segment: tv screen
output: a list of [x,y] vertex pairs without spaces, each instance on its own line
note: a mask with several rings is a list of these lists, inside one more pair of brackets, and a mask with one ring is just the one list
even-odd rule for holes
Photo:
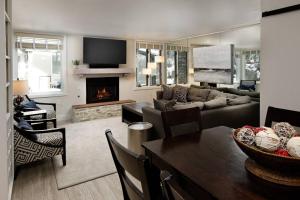
[[111,65],[126,64],[126,41],[124,40],[100,39],[102,38],[85,38],[87,37],[83,38],[83,62],[86,64],[94,65],[95,66],[99,65],[100,66]]
[[233,80],[233,57],[234,45],[217,45],[219,46],[214,46],[194,48],[193,51],[194,73],[194,77],[195,81],[211,83],[215,83],[232,84]]

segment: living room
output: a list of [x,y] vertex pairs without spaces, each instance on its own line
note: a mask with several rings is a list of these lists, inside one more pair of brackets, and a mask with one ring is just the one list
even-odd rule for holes
[[0,176],[1,180],[0,199],[16,200],[39,199],[211,199],[297,199],[300,185],[300,177],[295,169],[300,166],[299,115],[299,91],[297,87],[299,70],[297,66],[299,42],[299,0],[274,0],[178,1],[167,0],[159,2],[137,1],[42,1],[5,0],[0,6],[5,18],[0,21],[3,25],[1,59],[1,93],[5,100],[1,101],[1,149]]

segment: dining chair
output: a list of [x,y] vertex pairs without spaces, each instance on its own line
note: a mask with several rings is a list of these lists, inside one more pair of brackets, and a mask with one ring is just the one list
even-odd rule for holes
[[188,193],[188,192],[183,189],[178,182],[178,181],[175,176],[171,175],[168,171],[162,171],[161,174],[161,185],[165,199],[168,200],[194,200]]
[[[154,191],[155,187],[153,183],[151,185],[151,179],[150,162],[148,158],[142,155],[135,154],[135,153],[130,151],[124,147],[120,144],[114,139],[110,130],[106,130],[105,132],[115,165],[119,176],[123,192],[124,200],[153,200],[160,199],[158,193]],[[142,191],[136,186],[128,176],[127,173],[128,173],[139,181],[141,181]],[[157,187],[159,191],[159,184]]]
[[201,121],[201,116],[200,109],[199,107],[195,107],[193,108],[192,108],[177,110],[172,111],[162,112],[162,117],[163,125],[166,136],[164,137],[169,138],[174,137],[180,135],[197,133],[201,133],[202,128]]
[[289,110],[284,109],[280,108],[276,108],[271,106],[269,106],[267,112],[265,123],[266,128],[267,127],[271,127],[272,126],[272,122],[287,122],[291,124],[293,126],[300,127],[300,112]]

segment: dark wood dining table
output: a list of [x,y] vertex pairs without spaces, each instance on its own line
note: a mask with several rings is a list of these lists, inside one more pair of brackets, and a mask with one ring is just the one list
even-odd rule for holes
[[185,135],[176,137],[169,139],[160,139],[144,143],[145,152],[154,167],[160,170],[167,170],[178,177],[181,187],[197,199],[223,199],[242,200],[253,199],[257,200],[264,199],[279,199],[283,200],[292,199],[300,199],[300,189],[285,188],[261,181],[247,173],[244,167],[244,163],[247,157],[239,148],[235,143],[232,137],[232,133],[233,129],[223,126],[203,130],[201,134]]

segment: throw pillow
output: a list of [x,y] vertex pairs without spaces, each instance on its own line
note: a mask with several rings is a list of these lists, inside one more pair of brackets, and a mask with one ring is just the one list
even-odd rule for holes
[[239,97],[238,97],[234,99],[227,99],[227,104],[230,105],[236,105],[245,104],[251,102],[251,98],[248,96],[241,96]]
[[192,88],[189,88],[188,95],[188,100],[191,101],[199,101],[203,102],[207,101],[207,98],[210,92],[210,90],[208,89],[199,89],[194,87],[190,87]]
[[179,102],[187,102],[187,100],[188,88],[183,86],[177,85],[174,88],[173,99]]
[[204,103],[204,107],[207,109],[217,108],[221,107],[225,107],[227,104],[226,98],[224,97],[218,97],[218,98],[208,101]]
[[39,107],[38,107],[35,101],[31,100],[32,101],[27,101],[21,104],[22,108],[28,110],[28,109],[33,110],[38,110],[41,108]]
[[163,95],[163,99],[166,100],[171,100],[173,97],[173,88],[166,85],[162,85]]
[[[33,130],[32,126],[25,120],[22,118],[21,118],[18,124],[18,128],[22,130]],[[37,140],[37,138],[36,134],[28,134],[26,135],[29,139],[36,140]]]
[[159,100],[153,99],[154,107],[156,109],[164,112],[169,111],[170,111],[174,110],[173,106],[177,103],[173,100],[168,101],[164,100]]

